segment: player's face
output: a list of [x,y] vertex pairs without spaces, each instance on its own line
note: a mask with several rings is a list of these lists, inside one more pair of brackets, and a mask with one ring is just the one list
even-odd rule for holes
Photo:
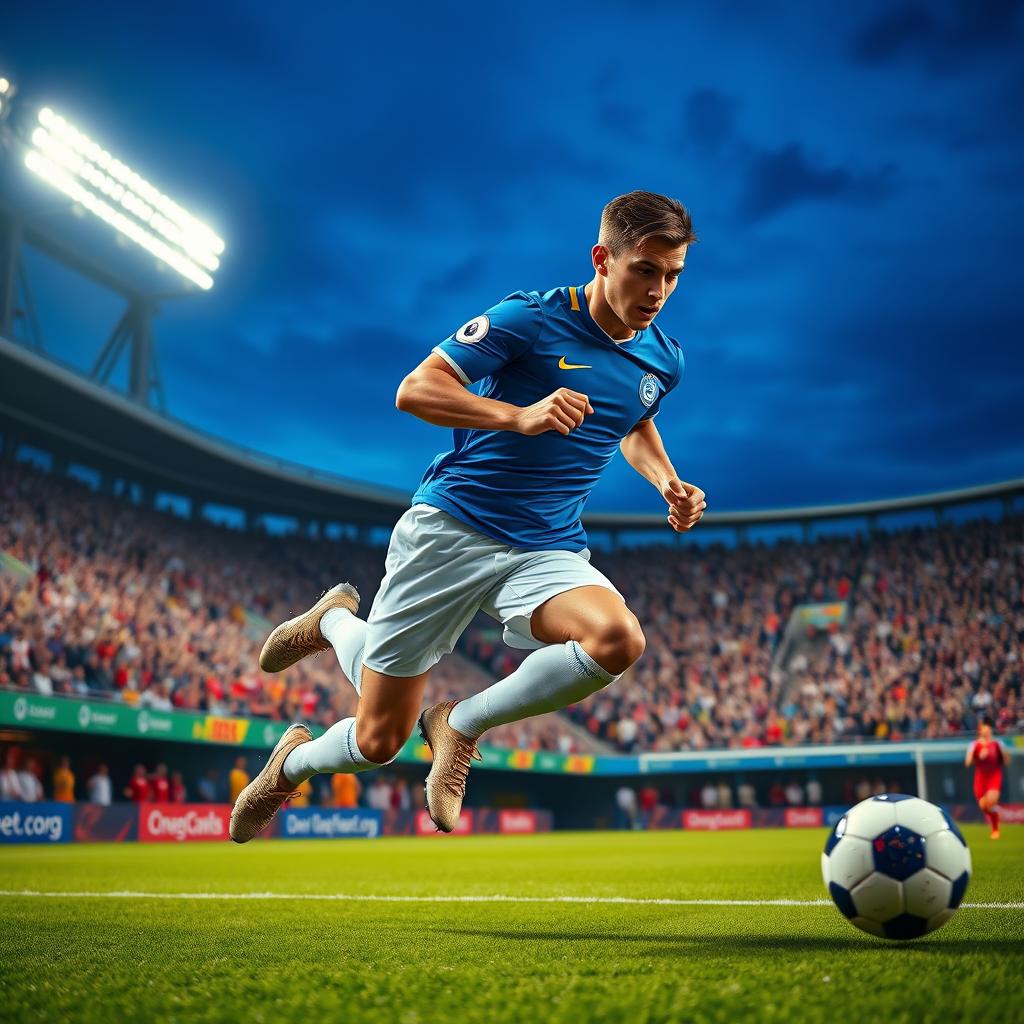
[[987,742],[991,740],[992,736],[992,731],[991,726],[984,724],[979,727],[978,733],[979,739]]
[[673,246],[652,238],[634,249],[622,251],[616,256],[608,252],[605,264],[606,271],[605,296],[612,310],[625,326],[635,331],[642,330],[650,325],[675,289],[684,267],[687,246]]

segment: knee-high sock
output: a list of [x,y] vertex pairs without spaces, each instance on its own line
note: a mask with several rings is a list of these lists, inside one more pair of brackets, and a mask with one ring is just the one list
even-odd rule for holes
[[318,773],[357,773],[382,766],[368,760],[361,752],[356,741],[356,719],[352,717],[338,722],[325,732],[321,737],[300,745],[290,752],[284,763],[283,772],[288,781],[296,785]]
[[361,691],[361,675],[363,654],[367,629],[367,623],[345,608],[334,608],[327,611],[322,617],[320,623],[321,634],[331,643],[343,672],[355,689],[358,695]]
[[995,806],[986,812],[985,812],[993,831],[998,830],[1000,825],[1000,817],[998,811]]
[[618,679],[593,660],[575,640],[565,644],[548,646],[532,652],[514,672],[479,693],[456,704],[449,716],[449,725],[460,733],[474,739],[490,728],[560,709],[575,703]]

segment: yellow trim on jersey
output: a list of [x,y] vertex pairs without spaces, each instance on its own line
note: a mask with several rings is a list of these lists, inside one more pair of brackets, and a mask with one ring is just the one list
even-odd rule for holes
[[577,286],[570,286],[569,291],[572,311],[580,311],[580,307],[577,292]]

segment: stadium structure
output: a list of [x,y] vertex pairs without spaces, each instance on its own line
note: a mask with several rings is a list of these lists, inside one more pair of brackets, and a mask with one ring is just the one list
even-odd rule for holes
[[[201,531],[210,506],[235,510],[243,535],[264,536],[268,519],[286,518],[303,541],[383,558],[380,542],[408,505],[408,494],[272,458],[200,432],[165,413],[152,322],[159,304],[211,287],[225,242],[54,111],[26,109],[2,127],[5,153],[0,211],[0,429],[4,475],[14,502],[26,457],[43,460],[49,480],[89,479],[98,501],[118,499],[141,515],[168,508],[183,510],[185,522]],[[656,791],[641,820],[653,827],[728,827],[783,823],[785,811],[801,811],[808,825],[828,821],[828,806],[845,807],[858,775],[921,794],[939,792],[971,814],[965,781],[953,771],[963,757],[964,739],[923,733],[884,743],[852,742],[788,745],[735,731],[735,742],[649,749],[621,729],[611,743],[606,721],[585,711],[560,718],[556,736],[536,743],[519,735],[491,748],[469,799],[483,829],[503,827],[496,810],[531,812],[508,828],[605,826],[630,809],[616,794],[631,787]],[[136,760],[189,762],[223,774],[239,751],[264,750],[281,734],[280,715],[247,717],[228,701],[178,710],[113,693],[77,692],[73,699],[33,689],[26,678],[0,693],[0,741],[36,744],[44,756],[94,757],[97,737],[111,737],[104,754],[122,776]],[[876,536],[901,517],[927,515],[941,531],[956,508],[977,508],[1018,529],[1024,477],[985,486],[855,504],[708,513],[701,531],[724,535],[741,550],[753,550],[765,535],[788,531],[798,540],[788,556],[794,559],[836,525]],[[124,297],[125,308],[86,376],[48,356],[23,255],[26,246]],[[848,593],[795,603],[779,626],[759,679],[770,678],[775,696],[765,718],[781,717],[784,699],[797,706],[801,670],[852,617]],[[665,529],[661,515],[591,513],[584,524],[612,557],[624,545]],[[45,552],[22,552],[34,565],[0,549],[0,572],[30,587]],[[789,807],[767,795],[790,777],[816,784],[819,798]],[[393,770],[406,783],[421,780],[427,751],[411,740]],[[756,794],[734,806],[732,795],[700,803],[708,787],[738,792],[745,784]],[[250,607],[240,612],[253,636],[270,621]],[[124,391],[114,388],[112,369],[122,357],[129,362]],[[39,189],[57,190],[66,206],[57,217]],[[1017,765],[1010,776],[1015,798],[1024,802],[1024,776]],[[142,261],[114,242],[125,238],[149,255]],[[415,814],[390,822],[399,831],[415,829]],[[13,88],[6,82],[0,115],[9,115]],[[88,506],[93,492],[84,488],[70,499]],[[1020,677],[1007,693],[1019,709]],[[71,494],[58,489],[48,499],[59,505]],[[322,686],[323,714],[336,709]],[[679,542],[672,559],[695,550]],[[96,215],[84,224],[75,210]],[[190,786],[203,774],[193,768]]]

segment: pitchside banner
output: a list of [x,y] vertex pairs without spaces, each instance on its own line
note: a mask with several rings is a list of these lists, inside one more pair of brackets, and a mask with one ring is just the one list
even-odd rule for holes
[[382,833],[382,813],[378,810],[355,808],[297,808],[284,811],[276,835],[282,838],[376,838]]
[[228,839],[228,827],[231,809],[229,805],[213,804],[161,804],[143,803],[138,805],[138,837],[141,842],[222,841]]
[[0,801],[0,843],[43,843],[48,844],[69,842],[72,838],[73,805],[64,803],[18,803]]

